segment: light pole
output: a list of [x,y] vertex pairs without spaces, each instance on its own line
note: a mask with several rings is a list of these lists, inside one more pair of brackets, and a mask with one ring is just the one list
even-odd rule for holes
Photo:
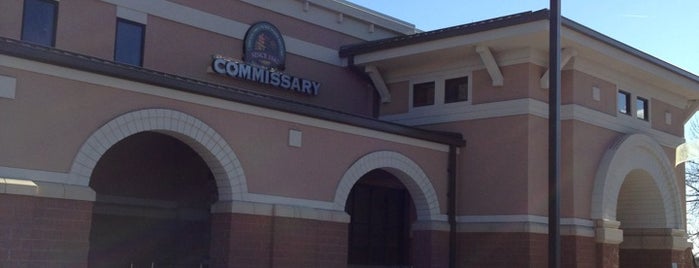
[[548,254],[549,258],[548,263],[549,268],[561,268],[560,235],[560,147],[561,141],[560,108],[561,103],[560,92],[561,92],[560,85],[560,42],[561,14],[560,10],[561,0],[550,0],[549,26],[549,118],[549,174],[548,231]]

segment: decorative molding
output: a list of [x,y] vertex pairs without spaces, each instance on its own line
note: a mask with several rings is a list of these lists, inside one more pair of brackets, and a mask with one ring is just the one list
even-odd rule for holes
[[5,178],[0,177],[0,194],[8,194],[32,196],[38,197],[64,199],[88,201],[95,201],[95,192],[90,188],[86,186],[72,185],[58,183],[42,182],[25,179]]
[[349,223],[350,221],[350,217],[344,210],[340,211],[306,207],[301,207],[292,205],[270,204],[242,201],[231,201],[220,201],[214,204],[211,209],[212,213],[232,213],[253,215],[266,216],[284,217],[288,218],[305,219],[334,222]]
[[448,222],[446,221],[436,221],[432,220],[434,221],[418,221],[414,222],[411,226],[411,231],[436,231],[449,232],[450,230],[450,226]]
[[344,211],[344,207],[338,208],[333,202],[327,201],[314,200],[281,196],[264,194],[256,193],[247,193],[243,195],[242,201],[250,202],[260,204],[264,204],[273,205],[277,204],[284,205],[288,205],[298,207],[302,207],[329,210]]
[[[465,233],[497,232],[499,233],[518,232],[544,234],[548,234],[548,217],[536,215],[528,215],[479,215],[457,216],[457,231]],[[591,237],[594,237],[594,225],[591,220],[576,218],[561,218],[561,233],[565,235]]]
[[65,183],[68,177],[68,173],[48,171],[38,170],[19,168],[0,166],[0,177],[13,178],[22,179],[26,179],[34,181],[40,181],[58,183]]
[[[412,126],[427,125],[470,120],[485,119],[519,115],[530,115],[548,119],[548,104],[538,100],[528,98],[472,105],[436,105],[419,109],[413,109],[409,113],[381,116],[379,119]],[[576,104],[569,104],[561,106],[561,120],[575,120],[622,133],[644,133],[656,139],[660,144],[673,148],[684,142],[684,138],[654,129],[649,122],[629,117],[617,117]]]

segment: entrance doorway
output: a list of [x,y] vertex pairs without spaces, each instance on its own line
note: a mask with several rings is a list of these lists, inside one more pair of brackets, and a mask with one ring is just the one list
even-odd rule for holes
[[415,209],[411,197],[402,183],[390,173],[380,169],[376,169],[366,174],[355,184],[350,193],[347,200],[345,210],[351,217],[351,221],[349,225],[348,252],[348,267],[352,268],[365,267],[409,267],[411,262],[411,245],[410,226],[416,219]]
[[208,267],[211,230],[210,206],[217,200],[217,189],[212,173],[202,158],[186,144],[171,136],[155,132],[142,132],[128,137],[117,143],[104,154],[95,167],[90,180],[90,186],[97,194],[97,199],[94,205],[90,236],[89,267]]

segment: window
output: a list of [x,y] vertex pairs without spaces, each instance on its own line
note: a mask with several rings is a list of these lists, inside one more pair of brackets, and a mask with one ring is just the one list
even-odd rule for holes
[[627,115],[631,115],[630,98],[630,93],[622,91],[619,91],[618,94],[617,104],[619,113],[625,114]]
[[425,82],[427,83],[413,84],[413,107],[416,107],[432,105],[434,104],[435,88],[435,82]]
[[138,66],[142,66],[145,26],[142,24],[122,19],[117,19],[117,24],[115,44],[114,60],[117,62],[129,64]]
[[636,97],[636,117],[639,119],[647,121],[649,120],[648,100],[644,98],[640,97]]
[[54,46],[55,42],[55,37],[57,16],[58,2],[51,0],[25,0],[23,9],[22,28],[21,39],[30,42],[46,46]]
[[445,82],[445,86],[444,103],[450,103],[466,101],[468,100],[468,77],[461,77],[459,78],[447,79]]

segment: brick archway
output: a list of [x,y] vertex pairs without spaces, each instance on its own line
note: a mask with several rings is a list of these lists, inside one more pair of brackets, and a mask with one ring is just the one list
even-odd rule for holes
[[377,169],[382,169],[389,172],[400,180],[405,186],[413,199],[415,205],[418,221],[424,221],[441,220],[439,204],[436,192],[429,179],[422,169],[413,161],[407,157],[399,153],[390,151],[378,151],[367,154],[356,161],[344,174],[339,184],[335,194],[334,202],[336,210],[344,210],[346,202],[352,188],[361,177],[370,171]]
[[244,172],[236,155],[223,138],[213,129],[198,119],[182,112],[168,109],[145,109],[124,114],[113,119],[94,132],[80,148],[73,162],[69,175],[69,184],[89,186],[90,177],[98,161],[107,150],[122,139],[139,132],[152,131],[169,135],[178,139],[192,148],[199,154],[209,167],[216,181],[218,192],[219,200],[241,200],[243,195],[248,192]]

